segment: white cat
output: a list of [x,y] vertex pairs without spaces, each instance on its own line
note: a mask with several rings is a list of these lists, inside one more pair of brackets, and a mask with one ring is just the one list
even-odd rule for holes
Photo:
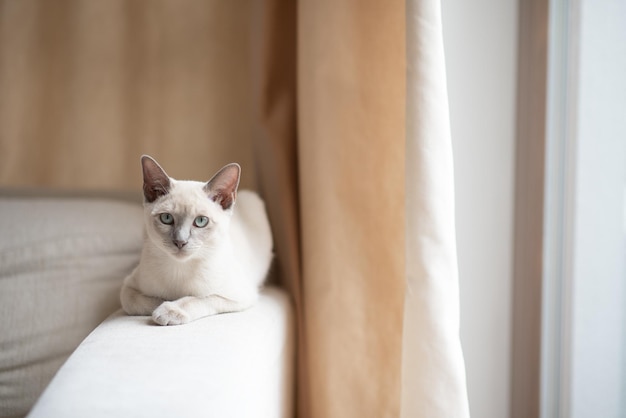
[[162,325],[183,324],[209,315],[244,310],[254,304],[271,263],[273,242],[269,223],[263,202],[255,193],[248,191],[237,192],[241,168],[235,163],[224,166],[208,183],[171,179],[153,158],[145,155],[141,159],[143,171],[144,213],[144,244],[139,264],[131,274],[125,278],[121,292],[121,305],[128,315],[151,315],[155,323]]

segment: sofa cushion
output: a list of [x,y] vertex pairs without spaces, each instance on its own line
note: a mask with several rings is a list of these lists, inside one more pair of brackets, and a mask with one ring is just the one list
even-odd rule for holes
[[287,294],[280,289],[268,287],[263,290],[257,303],[246,311],[206,317],[184,325],[163,327],[155,325],[148,317],[128,317],[120,310],[107,319],[86,338],[63,366],[43,394],[31,412],[29,418],[171,417],[226,417],[285,418],[293,416],[293,391],[294,329],[293,312]]
[[140,205],[111,200],[64,198],[15,198],[1,197],[0,202],[0,337],[0,417],[24,416],[64,361],[78,345],[98,324],[119,307],[119,290],[123,279],[138,262],[142,241],[142,211]]

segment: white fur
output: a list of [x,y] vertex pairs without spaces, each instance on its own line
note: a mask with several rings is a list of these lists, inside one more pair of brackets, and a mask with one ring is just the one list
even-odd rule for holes
[[[191,181],[178,181],[170,178],[171,185],[168,193],[152,202],[144,202],[144,244],[139,265],[124,281],[121,293],[122,308],[130,315],[151,315],[156,324],[167,325],[181,324],[209,315],[246,309],[257,300],[259,288],[267,275],[272,257],[272,238],[269,223],[263,202],[254,192],[240,191],[232,208],[224,210],[221,205],[208,197],[205,189],[206,183]],[[176,228],[180,227],[179,235],[188,241],[181,250],[172,241],[172,225],[164,225],[159,218],[160,213],[171,213],[176,219]],[[196,216],[207,216],[210,220],[206,227],[200,229],[192,224]]]

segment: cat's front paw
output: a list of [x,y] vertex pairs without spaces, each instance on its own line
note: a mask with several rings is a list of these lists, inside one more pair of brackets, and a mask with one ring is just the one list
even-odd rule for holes
[[190,317],[187,312],[183,309],[175,302],[168,301],[163,303],[154,310],[152,314],[152,318],[154,322],[160,325],[178,325],[190,322]]

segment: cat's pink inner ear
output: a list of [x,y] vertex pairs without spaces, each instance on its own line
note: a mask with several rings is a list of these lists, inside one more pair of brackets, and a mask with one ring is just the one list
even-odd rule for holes
[[240,177],[240,165],[233,163],[224,167],[206,184],[204,188],[210,198],[221,206],[225,210],[230,209],[235,201]]
[[170,179],[168,175],[152,157],[144,155],[141,159],[143,174],[143,188],[144,196],[147,202],[153,202],[160,197],[167,194],[170,188]]

